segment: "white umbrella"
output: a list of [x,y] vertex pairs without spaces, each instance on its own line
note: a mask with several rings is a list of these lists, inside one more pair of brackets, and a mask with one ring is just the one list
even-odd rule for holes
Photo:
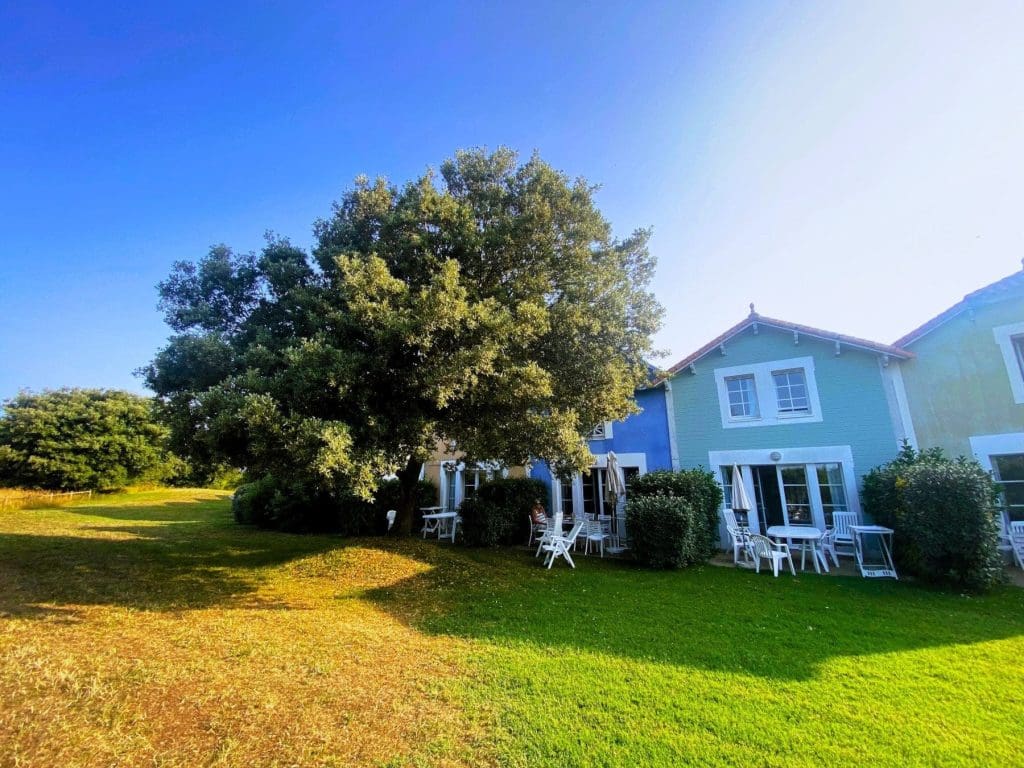
[[624,476],[615,453],[610,451],[607,455],[606,472],[606,479],[608,495],[614,498],[613,520],[615,527],[615,539],[613,543],[617,549],[627,539],[624,512],[624,504],[620,504],[620,498],[625,495],[626,491]]
[[747,493],[739,467],[734,464],[732,471],[732,507],[733,511],[740,511],[747,512],[751,510],[753,506]]

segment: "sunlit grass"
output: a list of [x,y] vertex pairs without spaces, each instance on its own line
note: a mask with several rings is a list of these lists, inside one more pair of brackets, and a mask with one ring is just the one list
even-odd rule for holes
[[0,764],[49,766],[464,765],[1007,765],[1019,763],[1019,733],[1024,711],[1024,590],[1009,588],[982,598],[926,591],[903,583],[807,576],[778,578],[711,566],[677,573],[651,573],[617,562],[578,558],[579,568],[545,571],[524,551],[474,551],[418,540],[305,537],[251,531],[232,524],[224,492],[156,491],[101,498],[75,507],[7,513],[0,524]]

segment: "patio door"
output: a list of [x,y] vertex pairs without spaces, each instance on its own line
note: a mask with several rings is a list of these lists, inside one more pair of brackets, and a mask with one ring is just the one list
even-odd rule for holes
[[[825,506],[830,511],[834,507],[845,509],[845,503],[839,504],[840,497],[844,497],[842,485],[834,487],[827,482],[835,475],[825,470],[837,465],[753,465],[741,468],[742,475],[749,469],[753,487],[753,501],[757,509],[756,520],[761,533],[773,526],[786,525],[811,525],[821,528],[825,527],[826,521],[824,513]],[[731,483],[731,472],[724,473]],[[826,478],[825,482],[820,482],[822,476]]]

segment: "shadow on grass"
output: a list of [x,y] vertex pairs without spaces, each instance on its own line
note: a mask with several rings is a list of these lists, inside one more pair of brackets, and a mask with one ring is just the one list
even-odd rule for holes
[[[422,631],[488,641],[503,646],[561,654],[588,663],[575,649],[595,654],[777,679],[802,680],[814,676],[822,663],[832,658],[889,653],[1010,638],[1024,634],[1024,590],[1007,588],[982,598],[928,591],[901,583],[809,575],[781,578],[707,565],[676,572],[650,572],[626,563],[577,558],[578,569],[545,570],[525,552],[460,552],[436,567],[393,586],[368,593],[365,597]],[[429,596],[427,606],[413,602]]]
[[284,607],[274,601],[253,598],[260,584],[259,572],[295,559],[345,547],[347,542],[335,538],[274,534],[237,527],[231,520],[224,502],[204,500],[198,503],[184,501],[137,507],[92,507],[73,510],[87,516],[151,523],[135,525],[82,525],[82,535],[48,535],[44,528],[37,533],[0,533],[0,616],[71,618],[67,606],[110,605],[145,610],[190,610],[217,606]]

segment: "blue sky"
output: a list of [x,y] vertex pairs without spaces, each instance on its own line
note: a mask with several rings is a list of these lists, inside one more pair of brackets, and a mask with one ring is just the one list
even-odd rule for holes
[[679,358],[745,315],[751,300],[762,313],[889,342],[977,287],[1022,267],[1024,186],[1024,3],[723,3],[309,4],[63,4],[43,2],[0,4],[0,268],[0,398],[24,388],[107,386],[142,390],[130,371],[148,361],[166,337],[153,288],[177,259],[197,259],[215,242],[256,249],[269,229],[308,245],[312,223],[360,172],[405,181],[462,147],[508,145],[603,186],[597,201],[620,235],[650,225],[659,266],[656,291],[669,312],[657,344]]

